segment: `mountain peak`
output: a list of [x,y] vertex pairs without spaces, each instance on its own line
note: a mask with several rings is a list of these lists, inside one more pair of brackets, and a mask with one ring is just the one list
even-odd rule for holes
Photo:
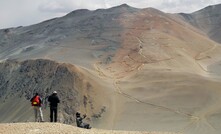
[[124,11],[125,10],[131,12],[137,11],[137,8],[132,7],[126,4],[122,4],[122,5],[117,6],[107,9],[109,10],[113,10],[117,11],[115,10],[120,11]]
[[76,15],[82,15],[86,14],[91,10],[85,9],[77,9],[79,10],[75,10],[67,14],[66,16],[76,16],[74,15],[78,16]]
[[126,7],[127,8],[132,6],[128,6],[130,5],[124,3],[124,4],[117,6],[120,7]]
[[135,9],[135,8],[127,4],[121,4],[121,5],[113,7],[114,8],[119,8],[122,9],[120,8],[127,9]]

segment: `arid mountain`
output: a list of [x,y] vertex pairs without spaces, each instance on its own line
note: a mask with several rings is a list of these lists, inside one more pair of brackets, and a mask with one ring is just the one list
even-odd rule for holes
[[[140,9],[134,8],[125,4],[108,9],[100,9],[93,11],[84,9],[74,11],[63,17],[50,20],[32,26],[4,29],[0,30],[0,59],[2,63],[0,65],[0,85],[1,105],[0,103],[1,122],[6,122],[33,121],[33,115],[29,100],[31,95],[38,90],[44,97],[51,93],[53,90],[57,90],[62,100],[59,115],[60,122],[74,124],[74,112],[79,111],[88,114],[87,121],[91,123],[93,127],[105,129],[148,131],[182,132],[190,134],[218,134],[221,130],[221,106],[219,105],[221,101],[221,87],[220,75],[221,47],[217,40],[208,34],[210,29],[206,29],[197,23],[197,25],[192,23],[188,16],[193,16],[201,11],[191,14],[168,14],[152,8]],[[219,9],[209,7],[202,10],[215,10]],[[48,118],[48,110],[46,109],[43,114]],[[214,22],[218,18],[213,18]],[[18,101],[19,105],[14,104]]]
[[221,37],[220,39],[221,33],[220,29],[221,25],[221,14],[220,12],[221,8],[221,4],[217,5],[210,6],[205,8],[190,14],[186,14],[182,13],[180,15],[188,22],[194,26],[200,29],[206,33],[211,39],[216,41],[220,43],[221,43]]

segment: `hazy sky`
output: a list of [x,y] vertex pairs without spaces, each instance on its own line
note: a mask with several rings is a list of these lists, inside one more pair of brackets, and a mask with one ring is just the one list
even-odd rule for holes
[[131,6],[139,8],[143,8],[152,7],[160,10],[166,12],[172,13],[176,13],[181,12],[190,13],[205,7],[209,5],[212,5],[221,3],[221,0],[0,0],[0,29],[5,28],[11,27],[24,26],[33,24],[38,23],[42,21],[56,17],[62,16],[74,10],[84,8],[92,10],[99,8],[107,8],[126,3]]

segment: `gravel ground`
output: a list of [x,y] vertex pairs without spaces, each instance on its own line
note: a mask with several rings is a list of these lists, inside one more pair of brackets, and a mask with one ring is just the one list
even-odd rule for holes
[[174,134],[176,133],[164,132],[148,132],[130,131],[121,131],[103,130],[95,129],[93,128],[89,130],[85,129],[78,128],[74,126],[57,123],[8,123],[6,124],[0,124],[0,134]]

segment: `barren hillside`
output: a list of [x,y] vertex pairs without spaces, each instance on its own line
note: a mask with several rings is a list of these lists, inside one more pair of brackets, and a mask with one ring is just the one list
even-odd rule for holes
[[[52,61],[40,59],[38,60],[30,60],[22,62],[12,61],[7,61],[0,63],[0,77],[1,83],[0,92],[1,90],[0,98],[2,103],[0,105],[1,110],[1,114],[0,118],[1,122],[33,121],[33,116],[31,110],[30,100],[34,93],[37,92],[45,99],[49,95],[55,90],[57,91],[61,99],[61,103],[59,109],[59,121],[68,124],[76,122],[74,116],[77,111],[84,109],[87,113],[89,117],[93,117],[95,119],[100,117],[106,109],[105,104],[106,106],[109,102],[103,98],[106,94],[101,92],[99,83],[92,79],[100,79],[98,78],[89,78],[94,77],[90,73],[75,66],[68,64],[63,63],[63,64]],[[45,113],[46,120],[48,120],[49,104],[47,104],[47,100],[44,100],[43,110]],[[91,120],[90,118],[87,120]]]
[[200,10],[190,14],[181,13],[180,15],[188,22],[194,26],[200,29],[206,33],[211,39],[216,41],[220,43],[221,43],[221,37],[220,39],[221,34],[220,29],[221,19],[221,15],[220,11],[221,7],[221,4],[217,4],[219,5],[212,5]]
[[[59,109],[59,122],[75,125],[74,120],[76,110],[88,115],[87,121],[95,128],[114,130],[141,131],[180,132],[190,134],[218,134],[221,130],[221,104],[220,75],[221,47],[216,38],[208,35],[209,30],[204,29],[198,25],[193,24],[186,20],[189,15],[168,14],[152,8],[140,9],[134,8],[125,4],[108,9],[99,9],[94,11],[86,10],[77,10],[70,13],[63,17],[52,19],[38,24],[25,27],[10,28],[0,30],[0,58],[1,62],[0,67],[0,121],[8,123],[11,122],[20,122],[33,121],[33,112],[31,108],[29,100],[31,95],[35,92],[40,92],[44,98],[54,90],[58,90],[58,96],[62,99]],[[215,12],[219,9],[209,7],[201,11],[210,10]],[[46,106],[43,112],[48,121],[48,110]],[[213,20],[220,19],[215,17]]]

